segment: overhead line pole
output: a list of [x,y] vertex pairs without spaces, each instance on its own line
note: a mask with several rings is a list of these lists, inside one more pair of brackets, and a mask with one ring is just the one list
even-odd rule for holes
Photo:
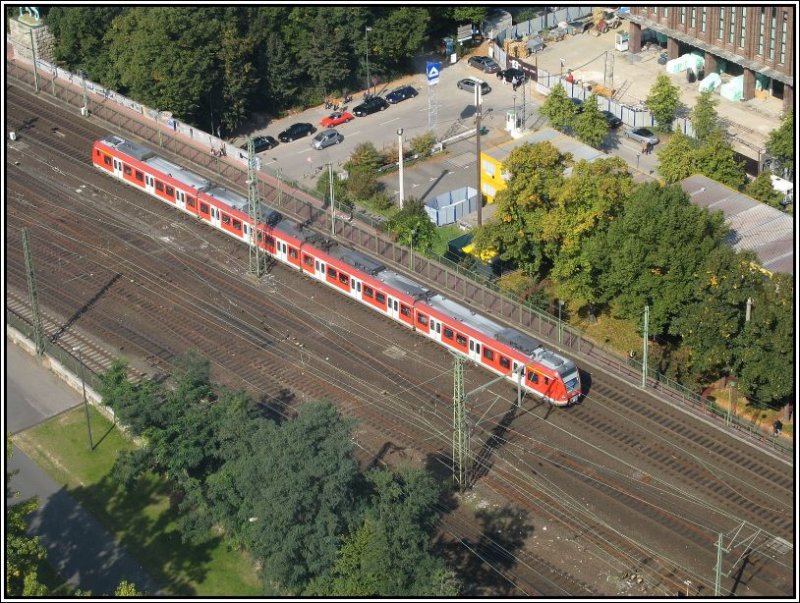
[[646,384],[648,368],[648,338],[649,316],[649,305],[645,305],[644,314],[643,341],[643,351],[642,374],[642,389],[646,388]]
[[476,87],[475,97],[476,107],[476,152],[477,160],[476,164],[477,186],[477,225],[479,228],[482,224],[482,214],[481,169],[481,103],[481,86],[479,83]]
[[30,246],[29,233],[27,228],[22,228],[22,239],[24,255],[29,298],[31,307],[35,346],[37,357],[43,356],[44,352],[44,335],[38,303],[38,295],[35,283],[35,276],[32,253]]

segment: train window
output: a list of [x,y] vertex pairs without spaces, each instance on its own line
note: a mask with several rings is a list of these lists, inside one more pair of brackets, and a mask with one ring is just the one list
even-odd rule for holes
[[141,182],[145,181],[144,180],[144,176],[142,171],[136,170],[135,173],[135,179]]
[[341,273],[339,275],[339,280],[342,284],[347,285],[349,284],[349,277],[347,274]]
[[263,238],[263,235],[261,231],[258,231],[257,234],[257,240],[258,242],[262,242]]
[[488,360],[493,361],[494,359],[494,351],[490,349],[486,348],[484,348],[484,357]]
[[156,181],[155,183],[155,187],[157,191],[162,192],[164,191],[164,184],[159,181]]
[[233,225],[234,229],[239,230],[241,230],[241,227],[242,225],[240,221],[236,219],[233,220]]
[[166,186],[166,194],[171,197],[174,196],[174,188],[170,186]]
[[222,214],[222,223],[225,224],[230,224],[231,220],[229,216],[225,214]]
[[386,300],[386,296],[382,293],[378,292],[375,297],[376,301],[380,303],[384,303]]
[[310,267],[314,265],[314,259],[311,255],[303,254],[303,264]]
[[332,278],[336,278],[338,274],[337,270],[331,267],[328,267],[327,272],[328,276]]
[[533,383],[538,383],[538,376],[534,371],[530,370],[528,372],[528,380],[532,382]]
[[365,284],[363,291],[364,295],[367,297],[371,298],[374,296],[374,292],[372,288],[366,285]]
[[428,323],[428,318],[426,315],[419,313],[417,316],[417,322],[422,325],[427,325]]
[[106,165],[110,166],[112,165],[112,161],[111,157],[106,155],[106,156],[103,157],[103,160]]
[[544,377],[544,381],[545,385],[549,384],[550,383],[550,379],[548,377]]
[[195,206],[195,200],[193,197],[189,196],[187,196],[186,199],[186,205],[189,207],[194,208]]
[[510,369],[511,365],[510,360],[504,356],[500,356],[500,358],[499,362],[502,368]]
[[201,202],[200,205],[200,212],[203,213],[208,214],[209,212],[209,206],[205,203]]
[[297,250],[293,248],[289,248],[288,254],[290,258],[295,259],[297,259],[299,255]]
[[460,334],[456,334],[456,342],[460,345],[465,346],[467,345],[467,341],[466,337]]
[[410,309],[406,306],[401,304],[400,309],[400,313],[405,316],[410,316]]
[[123,165],[123,170],[124,174],[130,176],[132,173],[132,168],[127,165]]
[[454,335],[454,333],[452,329],[446,327],[443,334],[445,338],[449,339],[453,339]]

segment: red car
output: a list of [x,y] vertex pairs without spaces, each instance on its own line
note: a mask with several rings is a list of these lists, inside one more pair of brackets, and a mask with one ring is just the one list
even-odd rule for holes
[[320,125],[327,128],[331,128],[336,126],[353,120],[354,116],[348,112],[334,112],[327,117],[321,120]]

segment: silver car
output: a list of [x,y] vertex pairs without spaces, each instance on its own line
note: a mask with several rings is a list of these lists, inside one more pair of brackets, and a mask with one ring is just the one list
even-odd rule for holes
[[320,132],[312,139],[311,146],[316,149],[319,150],[323,149],[334,144],[338,144],[345,138],[336,129],[327,129]]
[[654,146],[659,143],[658,137],[650,130],[643,127],[624,130],[624,136],[642,144],[650,143]]

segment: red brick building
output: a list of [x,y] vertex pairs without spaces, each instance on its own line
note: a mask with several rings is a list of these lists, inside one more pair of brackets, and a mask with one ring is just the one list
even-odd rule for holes
[[783,99],[785,110],[793,107],[794,67],[794,31],[795,9],[793,5],[768,5],[708,6],[631,6],[625,17],[630,21],[629,52],[640,53],[644,34],[649,30],[666,37],[668,55],[671,60],[689,51],[698,49],[704,51],[706,75],[723,67],[726,73],[744,76],[744,101],[754,98],[757,77],[764,88],[774,96]]

